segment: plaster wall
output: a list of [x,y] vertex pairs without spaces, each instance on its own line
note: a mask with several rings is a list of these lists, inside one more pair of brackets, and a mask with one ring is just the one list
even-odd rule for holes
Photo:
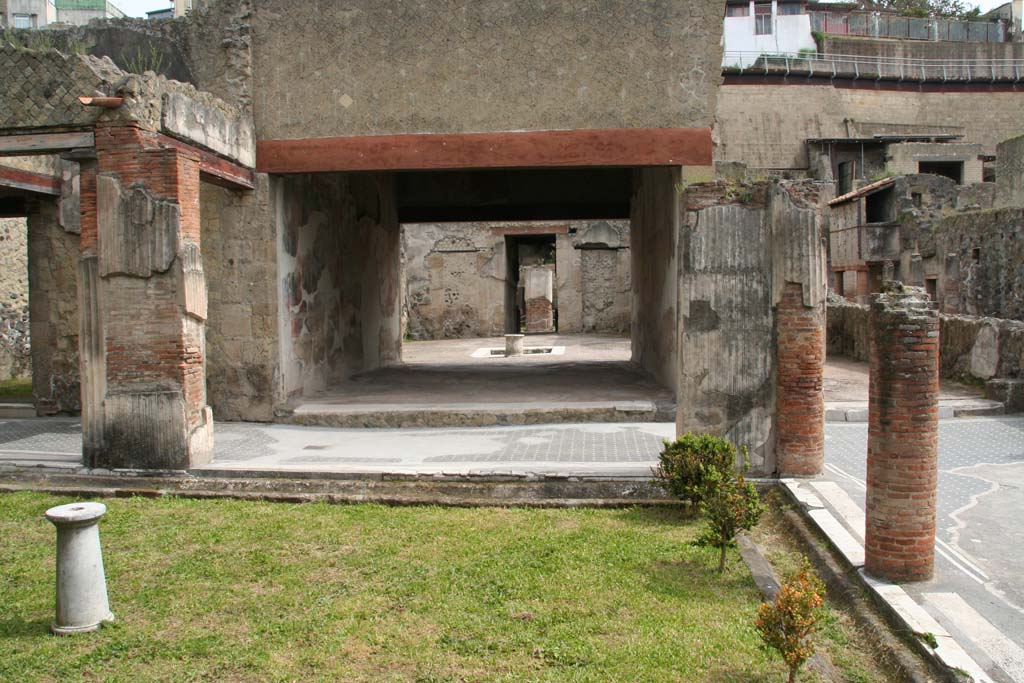
[[985,154],[995,154],[999,142],[1024,131],[1024,122],[1019,113],[1024,103],[1024,92],[988,92],[984,94],[985,107],[977,106],[982,94],[975,92],[930,92],[843,88],[830,85],[797,85],[757,84],[752,79],[749,84],[727,84],[719,89],[716,132],[718,140],[714,158],[719,161],[742,161],[752,168],[805,169],[810,167],[805,139],[810,138],[849,138],[846,120],[928,127],[960,127],[964,142],[980,144]]
[[254,193],[235,192],[205,183],[201,186],[202,258],[208,286],[208,316],[206,328],[207,400],[219,420],[270,421],[273,417],[275,383],[278,373],[278,332],[277,245],[274,221],[269,201],[269,178],[259,173]]
[[29,293],[33,394],[37,410],[40,414],[77,413],[81,408],[78,337],[79,333],[77,297],[77,267],[79,255],[78,236],[67,232],[59,225],[59,208],[56,201],[39,201],[28,217]]
[[682,172],[678,167],[638,169],[634,171],[630,223],[631,227],[632,311],[631,338],[633,360],[650,373],[657,381],[675,392],[678,382],[677,354],[678,330],[677,306],[679,295],[679,285],[676,279],[677,265],[677,240],[680,222],[678,189]]
[[277,400],[313,393],[331,383],[346,381],[354,374],[400,360],[401,345],[400,236],[392,177],[385,174],[319,174],[272,177],[270,189],[277,230],[278,291],[281,377]]
[[[288,0],[260,0],[252,15],[255,114],[258,139],[271,139],[411,133],[447,133],[635,127],[710,127],[714,118],[716,91],[720,81],[722,19],[725,3],[721,0],[668,1],[587,0],[571,3],[507,2],[503,0],[357,0],[343,4]],[[310,40],[311,35],[331,38]]]
[[753,471],[769,473],[774,470],[773,422],[775,410],[774,377],[774,319],[771,294],[771,230],[766,215],[767,196],[762,186],[749,191],[749,200],[742,204],[730,199],[730,187],[712,185],[689,188],[683,199],[684,216],[678,243],[679,339],[677,432],[695,431],[719,434],[750,448]]

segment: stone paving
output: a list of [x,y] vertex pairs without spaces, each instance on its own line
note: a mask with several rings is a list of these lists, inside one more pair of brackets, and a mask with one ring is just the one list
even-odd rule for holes
[[377,471],[431,473],[523,473],[562,472],[579,473],[598,472],[646,476],[657,459],[663,440],[675,436],[672,423],[589,424],[437,429],[343,429],[245,424],[218,424],[214,462],[203,469],[238,470],[332,471]]

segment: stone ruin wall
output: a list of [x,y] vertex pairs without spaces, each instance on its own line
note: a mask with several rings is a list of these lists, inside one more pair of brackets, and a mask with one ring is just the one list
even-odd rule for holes
[[[504,229],[525,226],[545,227],[555,224],[549,223],[478,223],[420,224],[403,226],[403,256],[405,287],[405,337],[414,340],[500,336],[506,330],[507,259]],[[626,334],[629,330],[632,309],[629,246],[630,229],[628,221],[571,221],[556,224],[569,230],[555,233],[556,277],[554,297],[558,311],[558,332]]]
[[938,285],[941,290],[942,312],[1024,320],[1024,208],[1010,207],[948,216],[939,221],[935,227],[936,251],[940,266],[945,266],[939,273]]
[[15,378],[22,379],[31,377],[31,367],[29,326],[27,221],[21,218],[0,218],[0,278],[0,381]]
[[[1024,379],[1024,322],[982,317],[940,314],[940,377],[973,383],[997,379]],[[865,362],[869,359],[869,343],[868,306],[833,298],[828,302],[827,319],[827,339],[829,355],[843,356]]]

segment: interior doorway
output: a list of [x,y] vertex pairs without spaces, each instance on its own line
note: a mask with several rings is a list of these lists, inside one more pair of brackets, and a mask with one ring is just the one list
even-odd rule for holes
[[509,256],[506,280],[506,301],[510,308],[506,313],[506,334],[542,334],[558,332],[557,248],[555,236],[552,232],[547,234],[505,235],[506,252]]

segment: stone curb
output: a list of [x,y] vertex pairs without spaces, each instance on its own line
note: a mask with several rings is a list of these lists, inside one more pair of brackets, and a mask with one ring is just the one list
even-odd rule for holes
[[636,479],[552,477],[535,479],[502,477],[397,479],[393,480],[349,479],[292,479],[279,477],[252,479],[192,476],[186,473],[143,474],[135,473],[74,473],[9,470],[0,472],[0,493],[26,490],[65,495],[82,495],[106,497],[141,497],[228,498],[285,502],[372,503],[388,505],[511,506],[538,507],[582,507],[679,506],[684,504],[667,496],[649,481]]
[[[984,400],[965,402],[960,404],[940,405],[938,409],[938,419],[950,419],[964,417],[997,416],[1007,414],[1004,405],[996,401]],[[868,409],[866,405],[855,407],[829,407],[826,404],[825,417],[826,423],[868,423]]]
[[[828,510],[815,493],[801,487],[799,480],[781,479],[780,487],[794,504],[795,512],[790,513],[802,523],[791,525],[806,538],[811,547],[815,547],[815,533],[826,541],[838,558],[840,572],[829,571],[830,578],[847,585],[852,582],[869,595],[897,633],[925,659],[937,674],[954,683],[994,683],[992,679],[949,633],[936,621],[900,586],[871,578],[863,570],[863,547]],[[921,638],[922,634],[930,634],[938,646],[933,648]],[[923,683],[926,679],[914,678]],[[810,526],[801,529],[802,524]]]

